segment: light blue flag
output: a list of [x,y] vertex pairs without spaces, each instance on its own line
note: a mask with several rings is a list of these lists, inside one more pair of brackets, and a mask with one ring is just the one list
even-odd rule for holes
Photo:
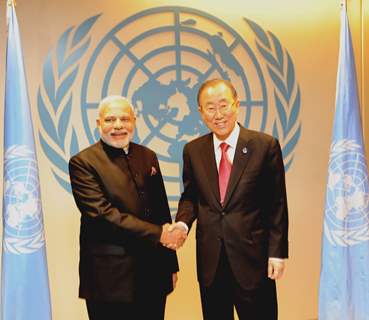
[[341,27],[339,61],[336,94],[336,107],[332,141],[330,153],[328,179],[326,194],[326,204],[324,217],[319,298],[319,320],[364,320],[369,319],[369,195],[368,174],[363,143],[354,56],[346,10],[343,6],[341,14]]
[[38,169],[35,150],[32,123],[18,25],[14,6],[11,2],[7,7],[8,29],[5,105],[4,120],[4,159],[3,204],[2,291],[1,312],[2,320],[51,320],[51,311],[43,223],[39,185]]

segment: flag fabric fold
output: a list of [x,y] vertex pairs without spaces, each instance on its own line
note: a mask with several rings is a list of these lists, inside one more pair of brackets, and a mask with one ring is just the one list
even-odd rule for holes
[[354,56],[346,8],[344,5],[341,10],[341,26],[339,60],[336,90],[336,106],[332,140],[330,152],[323,229],[320,284],[319,293],[319,320],[362,320],[369,319],[369,194],[368,173],[363,141]]
[[28,95],[19,30],[14,4],[10,1],[7,8],[8,39],[6,57],[5,103],[4,118],[4,153],[3,208],[2,269],[1,304],[1,320],[51,320],[51,312],[44,231],[39,185],[38,168],[34,142],[32,120]]

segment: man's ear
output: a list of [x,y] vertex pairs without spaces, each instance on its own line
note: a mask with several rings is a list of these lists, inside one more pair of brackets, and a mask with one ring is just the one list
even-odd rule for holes
[[238,116],[239,113],[239,111],[240,107],[239,109],[240,103],[240,102],[238,99],[234,104],[236,108],[236,113]]

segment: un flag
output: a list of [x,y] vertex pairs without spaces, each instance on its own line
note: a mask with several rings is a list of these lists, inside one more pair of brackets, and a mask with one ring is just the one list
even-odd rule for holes
[[354,58],[346,10],[343,6],[341,14],[341,31],[339,61],[337,83],[336,108],[329,164],[328,181],[326,195],[326,205],[324,219],[321,272],[319,298],[319,320],[360,320],[369,319],[369,190],[367,166],[364,151],[357,90]]
[[2,291],[1,311],[3,320],[51,320],[50,300],[47,269],[43,223],[40,197],[38,171],[35,150],[31,115],[26,83],[18,24],[15,11],[12,1],[8,6],[7,14],[8,22],[8,33],[5,96],[4,131],[4,181],[3,214]]

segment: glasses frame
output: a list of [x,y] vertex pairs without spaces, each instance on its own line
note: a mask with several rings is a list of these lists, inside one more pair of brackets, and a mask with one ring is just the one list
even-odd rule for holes
[[232,108],[236,102],[237,101],[233,101],[233,102],[227,105],[223,110],[217,106],[215,107],[214,111],[210,112],[204,108],[202,105],[201,108],[202,112],[211,117],[214,117],[218,112],[223,115],[223,116],[228,114],[232,109]]

